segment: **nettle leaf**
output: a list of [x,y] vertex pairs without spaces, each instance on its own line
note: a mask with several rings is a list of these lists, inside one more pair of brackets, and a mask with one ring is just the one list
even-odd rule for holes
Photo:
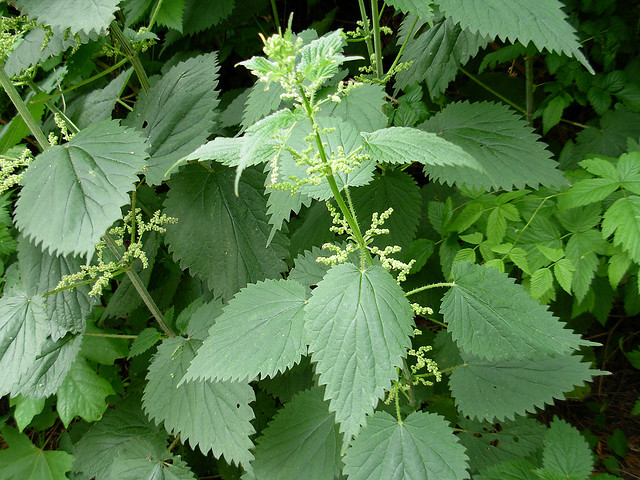
[[369,227],[374,212],[381,213],[392,207],[393,212],[382,228],[389,228],[389,234],[379,236],[374,239],[373,244],[381,248],[387,245],[398,245],[406,249],[414,238],[420,221],[422,200],[419,187],[410,175],[402,171],[388,168],[383,174],[378,175],[370,184],[350,191],[358,215],[361,227],[365,230]]
[[256,432],[250,422],[254,415],[249,403],[255,400],[253,389],[246,383],[204,381],[182,382],[188,367],[196,355],[196,351],[201,344],[199,340],[177,337],[164,340],[152,360],[147,377],[148,382],[143,395],[143,406],[148,415],[159,424],[163,422],[166,429],[171,432],[179,433],[183,439],[189,440],[193,447],[198,446],[204,454],[211,450],[216,457],[224,456],[226,460],[246,466],[254,458],[249,450],[253,445],[249,436]]
[[554,399],[563,399],[563,393],[570,390],[575,386],[590,381],[592,377],[601,373],[590,369],[590,364],[582,362],[580,357],[571,355],[552,357],[538,355],[535,359],[516,360],[501,362],[493,362],[480,360],[465,355],[465,362],[451,374],[449,385],[458,407],[462,413],[471,417],[487,421],[513,419],[515,415],[523,415],[527,412],[533,413],[536,407],[542,408],[546,404],[551,404]]
[[[269,280],[250,285],[239,292],[228,304],[209,332],[209,336],[199,350],[186,375],[186,380],[218,380],[251,381],[257,378],[272,377],[299,362],[302,355],[307,353],[303,325],[303,315],[306,302],[306,292],[303,286],[293,280]],[[237,353],[246,352],[242,356]]]
[[198,0],[186,0],[184,15],[184,33],[188,35],[193,35],[218,24],[230,15],[235,5],[235,0],[227,0],[224,2],[207,2],[203,3]]
[[[41,250],[22,237],[19,240],[19,265],[20,275],[26,290],[31,295],[41,295],[55,289],[57,285],[63,276],[78,272],[84,263],[76,257],[55,256]],[[76,333],[83,332],[86,324],[85,320],[90,314],[96,299],[89,296],[90,286],[82,285],[72,290],[66,290],[46,297],[44,301],[51,336],[54,341],[63,337],[68,332]]]
[[72,470],[73,455],[63,451],[46,451],[35,446],[26,435],[20,433],[8,425],[3,425],[0,430],[3,439],[10,447],[0,451],[0,476],[8,480],[16,479],[25,480],[58,480],[67,478],[66,473]]
[[427,173],[441,182],[464,184],[470,188],[495,189],[506,189],[544,186],[549,187],[558,187],[566,183],[561,171],[556,168],[557,163],[551,159],[551,154],[521,116],[504,105],[490,102],[457,102],[449,105],[422,124],[420,128],[436,134],[465,150],[481,166],[481,170],[470,170],[468,166],[458,166],[438,165],[430,166]]
[[287,278],[297,282],[306,287],[311,287],[317,285],[331,268],[328,264],[316,261],[319,256],[328,257],[333,254],[331,251],[322,249],[316,246],[309,250],[297,256],[294,262],[294,267],[290,272]]
[[256,123],[261,119],[275,111],[279,110],[282,104],[282,100],[281,95],[285,93],[279,83],[271,82],[267,85],[263,82],[258,80],[251,89],[245,105],[244,112],[242,118],[242,126],[248,127]]
[[129,351],[128,358],[130,359],[143,353],[150,349],[162,338],[162,334],[155,328],[146,328],[139,333],[132,343]]
[[396,378],[396,367],[400,365],[411,342],[409,337],[412,333],[412,312],[408,301],[393,277],[381,267],[374,266],[362,271],[352,264],[343,264],[332,267],[315,289],[306,307],[305,330],[321,385],[326,385],[325,398],[330,399],[330,410],[335,411],[337,421],[341,424],[340,429],[348,437],[355,435],[388,387],[392,379]]
[[467,460],[464,448],[458,441],[447,421],[442,417],[434,413],[414,412],[401,422],[385,411],[379,411],[367,420],[367,424],[346,451],[344,472],[350,480],[400,480],[404,479],[455,480],[468,479]]
[[92,32],[99,33],[106,29],[115,18],[115,13],[121,0],[93,0],[89,2],[82,0],[17,0],[14,5],[25,14],[41,23],[64,30],[69,29],[72,35],[81,32],[88,34]]
[[222,300],[217,299],[204,304],[202,297],[199,297],[181,312],[176,321],[176,326],[185,334],[190,338],[195,338],[199,340],[205,340],[209,335],[209,330],[216,320],[223,312]]
[[218,84],[218,62],[216,53],[209,53],[189,59],[174,66],[147,92],[141,94],[132,111],[123,123],[142,131],[145,135],[150,157],[145,175],[148,183],[155,186],[165,180],[165,174],[176,162],[190,153],[205,142],[215,123],[215,109],[219,102],[216,88]]
[[57,391],[57,398],[56,409],[66,429],[75,416],[79,416],[90,423],[100,420],[107,407],[105,400],[106,397],[115,393],[110,383],[105,379],[97,374],[95,370],[89,366],[83,358],[79,358],[73,363],[69,372]]
[[327,403],[323,401],[323,391],[319,386],[298,394],[277,413],[257,441],[254,460],[252,465],[256,478],[263,480],[297,480],[301,478],[312,480],[331,480],[340,475],[342,463],[340,453],[342,442],[335,420],[335,415],[329,411]]
[[383,107],[386,103],[386,94],[383,86],[378,84],[365,83],[349,90],[347,94],[342,97],[340,103],[330,102],[324,103],[320,110],[320,114],[340,118],[346,122],[352,123],[359,132],[371,132],[382,129],[387,125],[387,117],[383,111]]
[[512,278],[493,269],[465,262],[453,265],[453,278],[455,285],[444,295],[441,307],[441,312],[455,341],[463,351],[490,361],[516,359],[531,359],[541,355],[566,355],[581,345],[590,343],[582,341],[578,335],[569,330],[543,305],[532,299],[523,287],[515,282]]
[[472,156],[459,147],[437,136],[436,134],[409,127],[390,127],[370,133],[361,133],[365,140],[364,145],[364,152],[377,162],[396,164],[407,164],[418,162],[428,166],[428,171],[434,166],[453,166],[457,168],[467,167],[473,170],[481,170],[480,166]]
[[156,21],[159,24],[178,31],[182,34],[183,21],[183,17],[185,6],[185,0],[172,0],[167,2],[163,2],[157,12]]
[[602,232],[605,237],[613,236],[613,241],[614,245],[620,245],[629,255],[633,261],[640,264],[640,196],[633,195],[618,199],[605,213],[602,225]]
[[121,451],[115,458],[109,472],[109,480],[197,480],[188,465],[180,457],[168,452],[165,445],[161,442],[144,439],[139,442],[131,443],[127,449]]
[[30,296],[25,292],[15,289],[0,297],[0,371],[5,372],[0,378],[0,395],[5,395],[9,393],[18,393],[13,390],[15,385],[34,363],[50,332],[43,299],[39,296]]
[[121,207],[129,202],[128,192],[132,190],[147,157],[144,141],[137,132],[119,126],[115,120],[95,124],[78,133],[66,144],[51,147],[36,157],[25,172],[15,214],[17,227],[31,241],[54,254],[92,255],[95,245],[110,226],[121,217]]
[[270,229],[266,215],[265,200],[263,194],[264,175],[252,169],[246,170],[239,183],[239,197],[234,194],[235,173],[229,168],[216,164],[212,170],[200,165],[189,165],[173,178],[170,183],[171,188],[164,203],[166,214],[180,219],[177,224],[167,226],[166,238],[170,249],[183,268],[189,268],[193,274],[206,281],[216,296],[229,299],[242,287],[270,277],[275,277],[287,268],[282,259],[287,255],[283,246],[287,240],[280,234],[276,234],[273,241],[266,247]]
[[586,440],[579,431],[563,420],[554,417],[546,434],[543,452],[543,466],[544,470],[559,474],[561,478],[588,478],[592,472],[594,463],[592,454]]
[[162,429],[154,427],[140,409],[140,400],[138,396],[132,395],[113,409],[108,410],[100,421],[94,424],[90,428],[74,446],[73,454],[74,460],[74,471],[82,472],[90,478],[105,479],[111,479],[110,471],[113,463],[120,453],[132,449],[142,442],[146,444],[158,442],[164,446],[166,442],[166,432]]
[[540,480],[540,477],[534,472],[535,467],[530,461],[522,459],[518,459],[504,462],[492,466],[483,471],[478,478],[480,480]]
[[552,52],[564,53],[577,59],[593,74],[594,72],[584,55],[580,50],[580,44],[576,35],[576,31],[566,19],[566,15],[562,10],[563,4],[558,0],[541,0],[537,2],[530,2],[526,0],[487,0],[480,5],[473,0],[437,0],[440,9],[455,22],[459,22],[461,26],[484,35],[498,36],[501,40],[520,41],[524,46],[531,42],[540,50],[545,49]]
[[[440,16],[433,24],[432,28],[428,28],[425,17],[417,23],[401,57],[401,62],[412,62],[410,68],[400,71],[397,76],[396,87],[403,89],[410,85],[426,82],[431,98],[434,99],[440,96],[457,75],[459,66],[463,65],[481,49],[488,44],[489,38],[472,32],[468,29],[460,27],[458,23],[448,17]],[[403,44],[416,18],[410,15],[404,19],[399,32],[398,43]]]
[[385,0],[385,3],[405,13],[411,14],[423,18],[430,18],[433,11],[431,3],[420,0]]

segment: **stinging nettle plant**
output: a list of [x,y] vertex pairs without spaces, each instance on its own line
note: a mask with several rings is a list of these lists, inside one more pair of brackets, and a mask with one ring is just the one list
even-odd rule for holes
[[[563,196],[568,182],[525,121],[501,103],[452,102],[417,126],[419,115],[388,102],[387,93],[422,96],[421,83],[435,100],[465,62],[495,37],[577,58],[591,71],[559,1],[483,0],[422,2],[386,1],[405,15],[398,37],[399,51],[388,71],[383,70],[379,2],[371,1],[370,19],[361,1],[362,20],[356,32],[293,32],[291,26],[263,39],[263,54],[239,63],[258,78],[254,87],[219,109],[217,53],[190,54],[171,59],[156,76],[148,77],[142,56],[157,40],[154,24],[196,34],[200,2],[97,1],[62,10],[62,1],[16,1],[12,6],[26,16],[4,20],[6,51],[0,81],[16,108],[14,143],[1,143],[3,187],[16,195],[17,257],[6,271],[0,318],[0,392],[12,399],[14,423],[21,431],[53,404],[65,431],[58,451],[41,450],[9,424],[1,428],[9,449],[0,453],[0,471],[19,476],[22,466],[10,462],[11,452],[57,479],[72,471],[77,478],[196,478],[196,451],[213,455],[220,478],[267,479],[380,479],[395,478],[436,479],[497,478],[518,471],[535,478],[586,478],[593,463],[578,431],[557,418],[548,429],[527,416],[600,374],[578,351],[594,344],[579,337],[503,270],[505,263],[486,258],[483,266],[460,248],[454,234],[471,244],[478,238],[474,228],[485,207],[470,207],[454,216],[451,200],[428,203],[426,226],[421,226],[422,185],[444,184],[489,203],[501,234],[490,234],[486,248],[506,252],[517,266],[516,238],[505,251],[506,222],[521,218],[512,201],[539,187]],[[41,80],[28,73],[70,48],[76,62],[97,51],[112,56],[114,77],[101,88],[81,95],[73,82],[62,91],[59,71]],[[353,76],[348,68],[364,56],[345,54],[350,41],[365,43],[368,64]],[[441,237],[436,269],[427,264],[435,242],[417,237],[418,228],[430,228]],[[132,107],[121,96],[127,85],[140,85]],[[213,28],[232,11],[210,14]],[[75,96],[68,106],[57,101],[65,90]],[[17,144],[31,132],[36,141],[30,148]],[[9,74],[29,89],[21,98]],[[148,23],[136,32],[131,27],[148,17]],[[111,119],[114,106],[119,105],[120,120]],[[615,237],[625,250],[631,244]]]

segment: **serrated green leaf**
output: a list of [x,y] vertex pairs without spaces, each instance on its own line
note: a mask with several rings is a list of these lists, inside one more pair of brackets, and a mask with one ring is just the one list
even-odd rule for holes
[[3,425],[0,431],[4,440],[10,447],[0,451],[0,476],[6,480],[59,480],[67,478],[66,473],[72,470],[73,455],[63,451],[46,451],[35,446],[26,435],[20,433],[8,425]]
[[565,251],[565,258],[570,259],[575,268],[572,281],[572,288],[578,301],[583,300],[593,280],[599,261],[595,252],[606,244],[602,237],[601,231],[595,230],[590,230],[590,231],[574,234],[569,239]]
[[543,131],[543,135],[546,135],[550,129],[559,124],[562,117],[562,115],[567,104],[563,96],[559,95],[550,100],[544,109],[542,115]]
[[476,254],[475,249],[471,248],[463,248],[458,250],[455,255],[453,259],[453,264],[464,262],[475,263],[476,259]]
[[566,20],[566,15],[562,10],[562,3],[557,0],[543,0],[533,3],[526,0],[486,0],[481,7],[472,0],[438,0],[438,7],[455,22],[460,22],[461,26],[484,35],[497,36],[502,40],[520,41],[524,46],[531,42],[540,50],[545,49],[551,52],[564,53],[577,59],[593,74],[594,72],[581,50],[575,30],[571,24]]
[[290,272],[287,278],[295,281],[306,287],[311,287],[317,285],[324,277],[332,266],[316,261],[317,258],[322,256],[327,257],[331,255],[330,250],[323,250],[314,246],[311,251],[307,251],[297,256],[294,262],[294,267]]
[[16,0],[15,6],[32,19],[36,19],[41,23],[59,28],[63,31],[69,28],[72,35],[81,32],[88,34],[93,32],[100,33],[108,27],[111,22],[115,19],[114,15],[121,0],[93,0],[89,2],[82,0]]
[[270,227],[267,220],[265,200],[262,194],[264,176],[253,169],[246,170],[240,181],[238,198],[234,193],[235,173],[230,169],[216,164],[212,172],[199,165],[189,165],[170,181],[171,188],[164,203],[166,214],[180,219],[177,224],[167,226],[166,238],[171,252],[184,268],[189,268],[191,273],[206,281],[216,295],[228,300],[241,288],[248,284],[279,275],[287,267],[282,260],[286,254],[282,245],[287,241],[282,235],[276,234],[270,245],[266,247]]
[[567,293],[571,294],[571,287],[573,278],[573,274],[576,270],[571,260],[567,259],[560,259],[554,266],[554,271],[555,277],[559,284]]
[[82,348],[82,355],[89,360],[105,365],[114,365],[115,360],[127,357],[129,352],[128,345],[129,341],[125,338],[104,337],[102,334],[118,334],[117,330],[106,331],[98,327],[91,323],[87,324],[86,332],[90,334],[84,337]]
[[247,99],[242,119],[242,126],[248,127],[275,111],[279,110],[282,104],[281,94],[285,93],[279,83],[272,82],[267,85],[260,81],[257,81],[252,88]]
[[[461,27],[454,20],[440,15],[431,28],[427,28],[426,24],[427,18],[419,20],[408,41],[401,57],[401,62],[412,62],[411,66],[407,69],[400,71],[397,76],[396,87],[403,89],[410,85],[421,83],[425,81],[432,99],[439,97],[458,73],[459,66],[463,65],[481,49],[487,45],[488,38]],[[408,36],[416,18],[411,16],[405,18],[400,28],[398,41],[401,45]]]
[[523,459],[516,459],[518,460],[507,461],[490,467],[482,472],[478,478],[478,480],[540,480],[540,477],[534,473],[535,467],[530,461]]
[[162,338],[162,334],[158,330],[154,328],[146,328],[135,338],[131,345],[128,357],[130,359],[136,356],[140,355],[145,352],[151,348]]
[[604,214],[602,225],[602,232],[604,237],[609,237],[613,234],[613,241],[614,245],[620,245],[629,255],[631,259],[637,263],[640,263],[640,196],[633,195],[618,199]]
[[389,229],[389,234],[377,236],[371,244],[383,248],[388,245],[397,245],[406,249],[414,238],[420,219],[422,201],[419,188],[413,178],[405,172],[394,169],[389,169],[383,174],[379,175],[368,185],[350,191],[353,203],[358,214],[360,225],[366,230],[371,224],[372,215],[377,212],[379,214],[391,207],[394,211],[382,227]]
[[572,186],[562,200],[561,205],[564,208],[574,208],[583,206],[603,200],[619,188],[619,184],[612,180],[604,178],[595,178],[582,180]]
[[249,438],[255,431],[250,422],[254,416],[249,404],[256,399],[253,390],[247,383],[200,381],[181,383],[189,366],[201,344],[200,340],[177,337],[163,340],[152,360],[147,377],[148,381],[143,397],[143,406],[148,415],[159,424],[163,421],[166,430],[180,434],[182,438],[189,441],[193,448],[197,445],[204,454],[211,450],[216,457],[224,456],[228,461],[247,466],[253,457],[249,450],[253,445]]
[[495,242],[499,243],[503,240],[506,233],[506,219],[501,209],[498,207],[493,209],[490,213],[488,217],[487,224],[487,229],[486,234],[489,242]]
[[385,3],[405,13],[415,15],[421,18],[430,18],[433,11],[431,1],[415,0],[385,0]]
[[586,439],[578,431],[565,421],[555,417],[551,423],[545,437],[545,443],[543,451],[543,465],[544,469],[561,474],[562,478],[588,478],[593,469],[593,457]]
[[30,424],[34,417],[43,411],[45,404],[45,398],[32,398],[19,396],[10,399],[10,406],[16,406],[13,415],[19,430],[21,432]]
[[518,417],[514,420],[504,421],[499,424],[484,422],[479,422],[464,418],[460,418],[460,428],[465,430],[459,436],[460,441],[465,447],[470,460],[469,464],[471,472],[483,471],[489,466],[530,456],[542,448],[546,428],[534,419],[525,417]]
[[[55,256],[41,250],[23,237],[19,238],[19,265],[20,275],[26,290],[30,295],[41,295],[55,289],[63,276],[76,273],[84,263],[80,258],[74,257]],[[51,337],[55,341],[64,336],[68,332],[77,333],[85,331],[86,321],[96,300],[89,295],[90,286],[82,285],[76,288],[50,295],[45,298],[45,306]]]
[[183,26],[183,17],[185,6],[185,0],[164,0],[157,12],[156,21],[158,24],[178,31],[182,34]]
[[312,480],[333,480],[340,472],[342,464],[340,453],[342,440],[335,422],[335,415],[329,411],[327,403],[323,401],[323,390],[319,387],[315,387],[297,395],[278,412],[257,441],[255,452],[255,459],[252,464],[256,478],[263,480],[297,480],[301,478]]
[[347,58],[342,55],[343,48],[346,44],[346,39],[341,30],[336,30],[314,40],[303,46],[300,50],[300,59],[296,67],[297,71],[301,73],[306,80],[318,85],[331,78],[338,72],[340,66],[347,60],[362,57],[355,57]]
[[45,309],[44,300],[39,296],[30,296],[25,292],[15,289],[11,293],[0,298],[0,371],[5,372],[0,378],[0,395],[11,393],[17,394],[15,390],[15,385],[34,363],[42,348],[50,332]]
[[[326,385],[325,398],[330,399],[330,410],[335,412],[341,430],[347,437],[356,434],[383,394],[385,389],[396,376],[396,367],[400,365],[409,345],[412,331],[412,314],[410,305],[396,281],[387,271],[376,265],[362,272],[354,264],[341,264],[331,268],[314,291],[306,307],[305,330],[321,385]],[[348,384],[350,388],[343,388]]]
[[289,402],[294,396],[307,389],[314,387],[315,385],[313,368],[309,357],[305,356],[301,361],[290,369],[281,374],[277,375],[273,378],[260,382],[260,386],[269,394],[278,399],[284,403]]
[[363,132],[364,141],[364,152],[377,162],[384,163],[398,164],[418,162],[428,166],[428,174],[433,166],[450,166],[458,168],[466,167],[479,172],[481,169],[474,158],[459,147],[443,139],[432,133],[406,127],[391,127],[369,133]]
[[462,210],[459,215],[453,218],[446,226],[446,231],[455,232],[463,232],[473,225],[484,212],[484,207],[480,203],[470,202]]
[[503,63],[511,62],[521,57],[527,56],[527,49],[519,42],[515,42],[514,44],[501,46],[498,50],[492,51],[485,55],[478,69],[478,74],[482,74],[487,68],[492,69]]
[[536,407],[542,408],[546,404],[552,403],[554,399],[561,399],[564,392],[569,391],[575,386],[589,381],[600,372],[591,369],[589,364],[580,361],[580,357],[571,355],[552,357],[538,355],[534,360],[515,360],[503,362],[491,362],[465,357],[465,363],[453,372],[449,380],[451,391],[461,412],[474,418],[487,421],[513,419],[515,415],[523,415],[527,412],[534,412]]
[[115,393],[110,383],[105,379],[99,376],[86,362],[84,358],[80,358],[73,363],[69,372],[58,389],[56,408],[63,423],[67,429],[74,417],[79,416],[90,423],[100,420],[107,407],[105,400],[107,396]]
[[16,207],[16,225],[27,238],[54,254],[74,254],[92,256],[95,246],[108,227],[121,217],[121,207],[129,202],[128,192],[132,190],[147,156],[144,143],[139,133],[120,127],[115,120],[95,124],[75,135],[69,143],[52,147],[37,156],[25,173],[22,182],[23,186]]
[[193,35],[218,24],[230,15],[235,6],[235,0],[226,0],[223,2],[202,2],[198,0],[186,0],[183,23],[184,23],[184,33],[188,35]]
[[441,182],[463,184],[469,187],[488,189],[522,189],[528,186],[535,188],[539,186],[556,187],[566,183],[561,171],[556,168],[557,163],[551,159],[551,154],[543,143],[538,141],[538,137],[519,115],[504,105],[487,102],[458,102],[449,105],[422,124],[420,128],[437,134],[450,142],[459,146],[472,156],[483,169],[478,172],[467,167],[431,166],[428,173]]
[[143,439],[139,442],[131,442],[126,449],[120,451],[115,458],[109,471],[108,480],[197,480],[188,465],[180,457],[168,452],[166,448],[161,442]]
[[557,212],[555,215],[560,222],[562,226],[572,233],[579,233],[594,229],[601,221],[601,206],[598,202],[578,209],[573,209]]
[[132,111],[123,123],[142,131],[146,139],[150,157],[145,175],[148,183],[155,186],[165,180],[165,174],[176,162],[190,153],[205,142],[215,122],[214,110],[218,104],[218,62],[216,53],[209,53],[189,59],[174,66],[147,92],[140,96]]
[[530,287],[529,291],[533,299],[538,299],[544,296],[547,292],[553,288],[553,276],[550,268],[543,268],[537,270],[531,275],[530,282]]
[[540,355],[566,355],[584,343],[579,336],[567,329],[563,328],[564,324],[554,317],[547,307],[530,298],[527,292],[506,275],[485,267],[468,263],[458,263],[453,266],[453,277],[455,285],[444,295],[441,307],[441,312],[455,341],[463,351],[490,361],[533,358]]
[[526,252],[522,249],[518,247],[514,247],[509,252],[509,257],[512,262],[525,273],[530,274],[530,269],[528,263]]
[[[0,153],[3,154],[13,147],[20,143],[23,139],[31,134],[30,130],[24,121],[21,115],[16,115],[9,123],[4,126],[0,132]],[[36,122],[39,122],[43,115],[46,107],[44,102],[34,104],[29,102],[27,105],[28,110]],[[31,101],[36,101],[48,96],[46,93],[42,92],[32,98]]]
[[[252,381],[257,378],[272,377],[299,362],[302,355],[306,353],[306,347],[303,325],[303,310],[306,303],[306,292],[304,286],[292,280],[269,280],[250,285],[239,292],[228,304],[209,332],[209,336],[200,348],[187,373],[185,380]],[[246,352],[238,356],[238,351]]]
[[201,297],[193,302],[186,308],[182,311],[176,321],[176,326],[190,338],[194,338],[200,340],[205,340],[209,335],[209,330],[216,320],[223,313],[223,305],[220,299],[214,300],[204,304]]
[[442,417],[433,413],[415,412],[399,423],[397,419],[383,411],[378,411],[368,420],[366,425],[347,451],[344,459],[345,465],[344,471],[350,480],[399,480],[403,479],[460,480],[469,478],[467,470],[467,457],[447,421]]
[[608,264],[608,275],[611,286],[615,289],[617,287],[632,263],[632,262],[627,253],[619,248],[609,259]]
[[340,103],[328,102],[323,105],[320,110],[321,114],[339,118],[354,125],[359,132],[372,132],[384,128],[387,124],[387,117],[382,110],[386,102],[386,94],[383,86],[378,84],[364,83],[355,88],[351,89],[347,94],[342,97]]
[[536,246],[539,251],[549,260],[552,262],[556,262],[560,260],[560,259],[564,257],[564,252],[562,248],[552,248],[542,244]]

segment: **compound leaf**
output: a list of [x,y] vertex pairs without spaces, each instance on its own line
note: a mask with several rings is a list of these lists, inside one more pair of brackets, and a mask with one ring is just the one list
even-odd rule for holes
[[[431,98],[435,99],[443,93],[449,84],[456,76],[459,66],[464,64],[482,48],[488,44],[488,38],[461,27],[450,18],[441,16],[433,24],[432,28],[425,28],[422,33],[413,33],[407,43],[401,58],[401,62],[412,62],[411,67],[398,73],[396,87],[404,89],[410,85],[426,82]],[[408,16],[403,22],[400,28],[398,42],[404,42],[416,17]],[[417,23],[413,31],[418,32],[427,24],[424,19]]]
[[422,124],[420,128],[434,133],[465,150],[481,166],[481,170],[470,170],[468,166],[453,166],[432,165],[426,172],[441,182],[465,184],[469,187],[488,189],[523,189],[526,185],[536,188],[540,185],[548,187],[560,186],[566,184],[562,172],[556,168],[556,162],[551,159],[551,154],[537,136],[521,117],[504,105],[488,102],[457,102],[449,105]]
[[[299,362],[302,354],[306,354],[306,343],[304,337],[303,316],[306,299],[306,292],[303,286],[293,280],[269,280],[250,285],[239,292],[228,304],[209,332],[209,336],[200,348],[187,373],[186,380],[217,380],[252,381],[257,378],[272,377]],[[237,353],[246,352],[242,356]]]
[[79,358],[72,365],[70,370],[57,391],[57,402],[56,407],[61,420],[67,429],[74,416],[79,416],[90,423],[100,420],[107,407],[105,400],[107,396],[115,393],[110,383],[105,379],[99,376],[86,362],[83,358]]
[[572,234],[568,241],[565,252],[566,258],[570,260],[575,268],[572,277],[572,288],[578,301],[582,301],[587,293],[595,275],[599,262],[595,251],[607,244],[606,243],[600,231],[594,229],[589,231]]
[[640,264],[640,196],[633,195],[618,199],[605,213],[602,224],[602,232],[605,237],[613,236],[613,241],[614,245],[620,245],[623,250],[627,252],[633,261]]
[[566,15],[562,10],[563,4],[558,0],[542,0],[535,2],[524,0],[485,0],[480,4],[472,0],[437,0],[440,10],[464,27],[483,35],[498,36],[501,40],[520,41],[524,46],[531,42],[540,50],[545,49],[552,52],[564,53],[577,59],[592,73],[594,73],[583,53],[580,50],[580,45],[574,28],[566,21]]
[[46,451],[38,448],[31,442],[27,436],[4,424],[0,430],[3,439],[10,447],[0,451],[0,476],[6,480],[57,480],[69,478],[65,474],[72,469],[73,455],[63,451]]
[[453,338],[462,350],[475,356],[491,361],[533,358],[540,355],[564,355],[584,344],[578,335],[563,327],[563,323],[553,316],[546,306],[541,305],[530,297],[523,287],[507,276],[494,269],[466,262],[453,265],[453,277],[455,285],[444,295],[441,310]]
[[206,141],[215,122],[214,108],[219,104],[217,87],[218,83],[218,65],[216,53],[209,53],[189,59],[174,66],[147,92],[142,94],[124,123],[142,131],[146,138],[150,157],[145,175],[148,182],[153,185],[161,184],[168,170],[179,160],[192,152]]
[[442,417],[434,413],[414,412],[400,423],[387,412],[379,411],[368,419],[367,423],[346,453],[344,460],[345,464],[344,471],[350,480],[461,480],[469,478],[467,467],[467,457],[447,421]]
[[146,157],[144,141],[137,132],[119,126],[115,120],[95,124],[78,133],[66,144],[51,147],[36,157],[24,174],[22,182],[23,186],[16,207],[16,224],[24,235],[44,250],[54,253],[92,256],[96,244],[109,226],[121,217],[121,207],[130,201],[128,194],[138,179],[137,173],[141,171]]
[[441,165],[452,166],[456,168],[466,167],[475,170],[481,170],[475,159],[461,148],[437,136],[436,134],[408,127],[391,127],[369,133],[364,132],[360,134],[365,138],[364,152],[377,162],[396,164],[407,164],[418,162],[431,167]]
[[561,478],[588,478],[592,472],[594,462],[589,446],[585,438],[581,435],[579,431],[563,420],[554,417],[554,419],[551,423],[545,437],[543,453],[543,466],[544,470],[550,471],[561,475]]
[[41,23],[64,30],[69,29],[72,35],[81,32],[88,34],[92,32],[99,33],[106,29],[115,18],[114,15],[121,0],[93,0],[89,2],[82,0],[17,0],[15,6],[25,14]]
[[591,380],[598,372],[590,369],[590,365],[581,361],[579,356],[569,356],[545,357],[539,356],[532,360],[527,359],[502,362],[490,362],[465,356],[465,362],[451,374],[449,385],[458,407],[463,414],[486,421],[513,419],[515,415],[523,415],[527,412],[534,412],[536,407],[541,407],[563,397],[563,393],[570,390],[575,386]]
[[316,387],[298,394],[278,412],[257,441],[255,452],[255,459],[252,464],[256,478],[263,480],[297,480],[301,478],[312,480],[332,480],[339,475],[342,464],[340,453],[342,440],[335,422],[335,415],[329,411],[327,403],[323,401],[322,387]]
[[256,399],[253,390],[247,383],[205,381],[188,382],[180,384],[201,343],[199,340],[177,337],[164,340],[152,360],[147,377],[148,381],[143,397],[143,408],[159,424],[163,422],[166,429],[171,432],[180,433],[182,438],[189,441],[193,447],[197,446],[206,454],[210,449],[217,458],[224,454],[225,459],[246,466],[254,457],[249,451],[253,444],[249,438],[255,431],[250,422],[254,416],[249,404]]
[[314,291],[306,307],[305,330],[321,385],[326,385],[325,398],[330,399],[330,410],[335,411],[337,420],[341,425],[340,430],[348,437],[357,433],[367,414],[371,414],[377,402],[396,375],[396,367],[400,365],[409,345],[412,331],[412,312],[408,301],[393,277],[381,267],[374,266],[362,271],[352,264],[347,263],[332,267]]
[[[19,238],[19,263],[20,275],[26,290],[31,295],[41,295],[55,289],[63,276],[76,273],[84,263],[76,257],[55,256],[41,250],[23,237]],[[90,286],[82,285],[72,290],[66,290],[47,296],[45,300],[45,308],[52,339],[55,341],[62,337],[68,332],[76,333],[83,332],[86,324],[85,319],[90,315],[92,307],[97,301],[89,295]]]
[[263,195],[264,175],[252,169],[246,170],[239,183],[239,197],[234,194],[235,173],[230,169],[216,164],[213,171],[198,165],[189,165],[170,181],[171,188],[165,202],[165,214],[179,218],[178,224],[167,226],[166,236],[170,250],[183,266],[208,283],[215,295],[228,300],[239,290],[248,284],[278,275],[287,268],[283,260],[286,252],[282,246],[287,240],[277,232],[270,246],[266,247],[270,229],[266,215],[266,207]]

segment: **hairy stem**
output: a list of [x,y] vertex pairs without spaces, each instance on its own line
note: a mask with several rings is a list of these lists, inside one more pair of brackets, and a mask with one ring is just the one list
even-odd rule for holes
[[136,52],[132,47],[130,43],[116,22],[115,21],[111,23],[111,30],[119,44],[120,44],[133,67],[140,82],[142,90],[146,93],[150,88],[150,83],[148,77]]
[[275,2],[275,0],[270,0],[275,25],[278,32],[280,32],[281,28],[277,9]]
[[93,333],[91,332],[83,332],[82,335],[86,336],[90,336],[106,338],[127,339],[134,339],[138,338],[138,335],[113,334]]
[[381,79],[383,71],[382,62],[381,34],[380,30],[379,17],[378,0],[371,0],[372,17],[373,25],[373,33],[375,56],[375,60],[376,78]]
[[0,64],[0,83],[9,97],[19,114],[35,138],[42,151],[46,150],[50,146],[47,138],[28,109],[15,87],[6,73],[2,64]]
[[[169,338],[173,338],[176,336],[166,321],[163,315],[136,272],[129,268],[126,273],[138,293],[164,332]],[[107,246],[119,262],[122,257],[120,250],[115,242],[107,233],[103,237]]]
[[527,56],[525,59],[525,83],[526,105],[526,119],[529,126],[532,126],[533,104],[533,59]]
[[148,27],[148,29],[150,32],[154,25],[158,15],[159,11],[162,6],[164,0],[158,0],[158,1],[152,13]]
[[414,289],[406,293],[405,292],[405,296],[409,296],[429,289],[435,288],[439,288],[452,287],[456,286],[455,282],[444,282],[440,283],[437,283],[424,286]]
[[394,70],[399,62],[400,59],[407,45],[409,40],[412,36],[415,28],[420,17],[416,17],[410,30],[402,45],[395,58],[386,75],[387,76],[392,75]]
[[365,33],[365,41],[370,61],[374,54],[373,46],[371,42],[371,31],[369,25],[369,21],[364,3],[364,0],[358,0],[359,7],[362,20],[363,24],[363,29]]
[[515,109],[521,112],[526,114],[526,110],[522,107],[513,102],[490,87],[466,70],[460,65],[459,70],[469,78],[490,93],[494,95],[501,100],[511,106]]

